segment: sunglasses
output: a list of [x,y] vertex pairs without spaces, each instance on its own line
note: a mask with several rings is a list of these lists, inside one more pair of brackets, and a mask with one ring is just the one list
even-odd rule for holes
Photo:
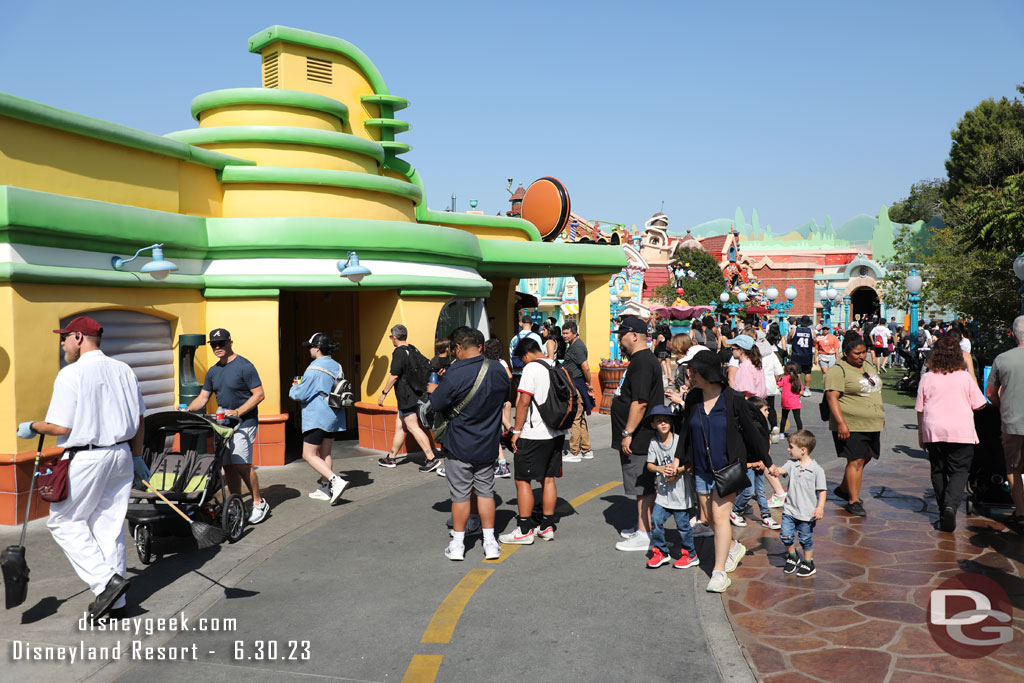
[[872,387],[875,386],[876,382],[874,378],[866,372],[864,372],[863,375],[864,378],[867,379]]
[[214,341],[209,343],[209,344],[213,349],[222,348],[226,346],[227,342],[225,341]]
[[71,333],[62,333],[58,336],[60,336],[60,342],[63,343]]

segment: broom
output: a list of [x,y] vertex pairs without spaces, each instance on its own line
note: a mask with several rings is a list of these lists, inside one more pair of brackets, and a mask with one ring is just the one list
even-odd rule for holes
[[199,549],[202,549],[219,545],[227,539],[227,536],[222,529],[190,518],[179,508],[151,485],[144,479],[140,479],[141,483],[158,496],[161,500],[167,504],[179,515],[188,522]]

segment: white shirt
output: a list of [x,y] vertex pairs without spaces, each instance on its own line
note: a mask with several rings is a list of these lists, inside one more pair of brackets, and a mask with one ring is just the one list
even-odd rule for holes
[[131,439],[135,434],[145,407],[138,380],[128,365],[105,355],[101,350],[84,352],[77,361],[61,369],[54,382],[52,395],[45,421],[71,430],[69,434],[57,438],[58,447],[97,446],[109,446]]
[[874,344],[876,338],[880,336],[882,337],[886,346],[887,346],[892,335],[891,331],[886,326],[878,325],[872,329],[870,333],[872,344]]
[[963,352],[967,353],[971,353],[971,344],[970,340],[963,336],[960,341],[960,347]]
[[784,369],[777,355],[773,352],[762,355],[762,370],[764,374],[767,393],[768,397],[779,395],[780,390],[777,384],[777,377],[784,375]]
[[[524,366],[518,390],[532,396],[525,423],[520,438],[535,440],[546,440],[565,435],[566,431],[553,430],[544,422],[536,405],[544,403],[547,399],[550,386],[549,372],[537,362],[530,362]],[[547,358],[543,358],[539,361],[549,367],[554,367],[555,363]]]

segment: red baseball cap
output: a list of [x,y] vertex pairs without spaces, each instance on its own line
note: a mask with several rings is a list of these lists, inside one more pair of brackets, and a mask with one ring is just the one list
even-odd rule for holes
[[103,331],[102,326],[92,318],[85,316],[78,316],[72,320],[62,329],[53,330],[54,333],[61,334],[65,334],[77,332],[90,336],[101,336]]

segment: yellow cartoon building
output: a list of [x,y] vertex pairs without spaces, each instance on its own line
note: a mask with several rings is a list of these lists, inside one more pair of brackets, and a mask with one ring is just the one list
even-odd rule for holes
[[[365,401],[356,405],[360,446],[387,450],[395,405],[378,408],[375,400],[386,381],[391,351],[387,330],[398,322],[410,328],[410,340],[429,356],[435,337],[465,323],[508,341],[514,331],[515,284],[523,277],[574,276],[579,284],[581,335],[593,355],[606,348],[609,319],[608,275],[626,265],[621,248],[544,242],[533,224],[521,219],[429,210],[418,171],[400,157],[411,149],[395,138],[410,126],[395,117],[409,103],[389,92],[381,74],[365,54],[343,39],[275,25],[250,38],[248,51],[260,55],[263,87],[221,90],[198,95],[191,104],[197,128],[160,136],[0,93],[0,416],[0,523],[14,524],[24,512],[33,455],[14,435],[19,421],[43,418],[61,359],[53,330],[77,314],[88,313],[104,324],[103,350],[130,363],[139,377],[150,410],[176,406],[183,358],[189,351],[179,338],[221,326],[231,331],[237,351],[257,365],[265,390],[255,464],[283,464],[287,414],[296,410],[285,389],[310,360],[298,343],[316,331],[326,332],[343,346],[337,358]],[[158,243],[176,271],[161,270],[152,249],[116,270],[111,261]],[[370,273],[364,277],[342,277],[350,251]],[[195,364],[200,381],[212,358],[204,345],[196,351]],[[45,503],[37,503],[31,516],[45,514]]]

